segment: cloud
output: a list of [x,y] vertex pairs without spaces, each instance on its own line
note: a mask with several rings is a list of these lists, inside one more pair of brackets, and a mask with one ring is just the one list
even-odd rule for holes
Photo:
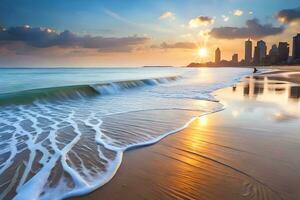
[[222,18],[224,22],[225,22],[229,21],[229,17],[224,15],[222,15]]
[[210,31],[210,35],[216,38],[227,39],[236,39],[249,38],[257,39],[272,35],[280,34],[284,31],[284,27],[275,27],[271,24],[266,24],[264,25],[260,24],[259,20],[257,19],[253,19],[251,20],[247,20],[246,25],[246,27],[225,27],[213,28],[211,32]]
[[242,16],[243,15],[243,11],[238,9],[233,11],[233,15],[238,16]]
[[167,19],[174,20],[175,18],[175,17],[174,13],[173,13],[169,11],[168,11],[164,13],[158,18],[161,20]]
[[206,26],[210,25],[214,23],[214,19],[210,17],[206,16],[197,16],[199,17],[194,18],[189,21],[189,27],[192,28],[196,28],[202,26]]
[[80,36],[68,30],[59,33],[49,28],[43,28],[39,27],[35,28],[26,25],[24,26],[11,27],[7,29],[0,27],[0,42],[7,43],[22,42],[32,47],[39,48],[59,47],[66,48],[82,48],[97,49],[100,51],[128,51],[132,50],[135,46],[143,44],[149,41],[150,39],[146,37],[131,36],[129,37],[122,37],[118,38],[114,37],[90,36],[91,35]]
[[187,49],[194,49],[198,46],[194,43],[190,42],[179,42],[171,44],[169,44],[165,42],[163,42],[160,46],[160,48],[167,49],[172,48]]
[[285,23],[289,24],[290,23],[295,21],[300,20],[300,7],[292,9],[286,9],[280,10],[277,14],[277,19],[282,22]]

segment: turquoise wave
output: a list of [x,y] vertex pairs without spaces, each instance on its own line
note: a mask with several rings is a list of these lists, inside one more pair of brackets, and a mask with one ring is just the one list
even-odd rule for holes
[[81,98],[91,97],[101,95],[109,95],[116,94],[125,90],[147,86],[152,86],[178,80],[179,76],[169,76],[171,77],[166,77],[147,79],[135,80],[131,80],[111,82],[105,82],[88,85],[82,85],[64,86],[58,87],[44,88],[29,90],[21,91],[12,93],[8,93],[0,94],[0,105],[25,104],[31,103],[36,100],[41,99],[54,100],[61,100]]

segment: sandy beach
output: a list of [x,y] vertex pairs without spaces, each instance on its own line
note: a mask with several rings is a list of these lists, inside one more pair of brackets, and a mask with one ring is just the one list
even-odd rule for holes
[[108,199],[112,200],[127,199],[209,199],[213,200],[226,199],[284,199],[295,200],[300,199],[299,187],[300,183],[300,161],[299,152],[300,148],[299,125],[300,119],[299,110],[300,86],[295,83],[300,83],[300,74],[276,73],[249,78],[233,87],[226,88],[215,92],[215,96],[226,107],[223,111],[197,118],[185,129],[162,140],[158,143],[150,146],[126,151],[121,165],[113,179],[102,187],[86,196],[78,197],[72,199]]

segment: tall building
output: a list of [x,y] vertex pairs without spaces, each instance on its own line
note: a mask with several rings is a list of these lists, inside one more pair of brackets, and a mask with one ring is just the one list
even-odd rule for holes
[[300,33],[297,34],[297,35],[293,37],[293,51],[292,55],[294,60],[296,60],[300,59]]
[[259,61],[261,64],[266,56],[267,50],[266,43],[262,40],[261,40],[257,42],[257,46],[259,54]]
[[245,40],[245,62],[248,64],[252,62],[252,42],[249,38],[246,42]]
[[233,63],[237,64],[238,62],[238,54],[233,54],[232,59],[232,63]]
[[259,48],[256,46],[254,49],[254,56],[253,60],[254,64],[259,65],[257,64],[261,64],[260,63]]
[[276,44],[272,45],[272,47],[269,52],[269,55],[272,56],[277,56],[278,54],[278,48]]
[[215,51],[215,63],[220,63],[221,59],[221,52],[219,48],[218,47]]
[[288,61],[289,55],[289,44],[286,42],[279,42],[278,51],[278,62],[282,63],[286,63]]
[[278,48],[276,44],[272,45],[272,47],[269,52],[269,60],[270,64],[276,64],[278,61],[278,54],[279,56]]

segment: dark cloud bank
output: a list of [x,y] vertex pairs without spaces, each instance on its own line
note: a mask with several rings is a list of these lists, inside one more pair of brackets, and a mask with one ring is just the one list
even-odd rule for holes
[[292,9],[284,9],[278,12],[277,17],[279,20],[285,23],[290,23],[294,21],[300,20],[300,7]]
[[135,46],[143,44],[148,42],[149,38],[136,36],[116,38],[112,37],[92,36],[88,35],[84,36],[80,36],[67,30],[60,33],[47,28],[35,28],[28,26],[20,26],[16,27],[11,27],[7,29],[0,27],[0,42],[4,43],[13,42],[23,42],[28,45],[33,47],[40,48],[45,48],[57,46],[59,47],[70,48],[76,47],[83,48],[97,49],[100,51],[129,51]]
[[198,16],[196,19],[201,22],[206,22],[210,24],[213,22],[213,18],[206,16]]
[[284,27],[275,27],[271,24],[260,24],[259,20],[257,19],[250,19],[252,20],[247,20],[246,25],[245,27],[227,27],[213,28],[211,32],[210,31],[210,35],[216,38],[227,39],[242,39],[246,38],[259,39],[268,36],[279,34],[283,32],[284,31]]

